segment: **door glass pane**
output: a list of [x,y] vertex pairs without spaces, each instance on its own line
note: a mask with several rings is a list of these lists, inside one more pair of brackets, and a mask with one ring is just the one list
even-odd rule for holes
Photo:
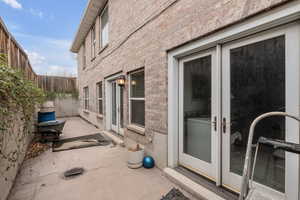
[[98,96],[98,112],[99,114],[103,114],[103,109],[102,94],[102,82],[98,83],[97,82],[97,86],[98,94],[97,92]]
[[[245,154],[249,128],[252,121],[261,114],[272,111],[285,111],[285,40],[284,36],[274,38],[230,50],[231,84],[231,122],[230,155],[230,171],[242,175]],[[259,151],[258,156],[255,173],[255,181],[256,181],[280,191],[284,192],[285,180],[285,153],[280,150],[274,150],[273,148],[262,146]],[[253,147],[260,136],[276,139],[285,139],[285,119],[280,117],[274,117],[261,121],[257,126],[254,134]]]
[[207,56],[195,60],[184,63],[184,135],[183,148],[185,153],[202,160],[207,162],[211,162],[211,56]]
[[117,107],[116,100],[116,83],[114,83],[116,82],[112,83],[112,123],[113,125],[117,125],[116,118],[117,120],[117,112],[116,105]]
[[123,112],[124,107],[123,104],[123,97],[124,99],[123,92],[123,87],[120,87],[120,125],[122,129],[124,127]]

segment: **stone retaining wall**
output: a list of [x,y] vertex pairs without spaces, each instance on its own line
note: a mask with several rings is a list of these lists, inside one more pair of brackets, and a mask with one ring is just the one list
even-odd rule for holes
[[16,114],[13,120],[9,120],[12,122],[9,129],[0,133],[0,200],[5,200],[7,197],[14,182],[16,176],[25,156],[27,148],[33,137],[33,131],[34,133],[33,126],[28,132],[24,132],[24,122],[21,118],[22,114]]

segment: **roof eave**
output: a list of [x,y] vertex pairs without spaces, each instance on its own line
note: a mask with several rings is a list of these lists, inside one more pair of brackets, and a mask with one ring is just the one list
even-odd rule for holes
[[80,24],[77,31],[74,39],[71,46],[70,51],[74,53],[78,53],[81,45],[89,31],[92,26],[93,25],[96,18],[99,14],[99,11],[103,9],[105,5],[107,0],[89,0],[89,1],[83,15],[81,19]]

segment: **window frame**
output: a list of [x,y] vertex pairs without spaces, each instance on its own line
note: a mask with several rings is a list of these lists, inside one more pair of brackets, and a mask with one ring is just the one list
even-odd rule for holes
[[[133,123],[132,122],[132,115],[131,111],[132,107],[132,100],[139,101],[144,101],[145,104],[145,69],[143,69],[145,68],[134,71],[130,73],[129,73],[128,77],[129,75],[128,81],[129,79],[128,92],[129,90],[128,95],[129,110],[128,111],[129,115],[129,119],[128,119],[130,127],[131,126],[136,126],[143,129],[145,128],[145,124],[144,126],[139,124]],[[144,72],[144,95],[143,99],[142,97],[135,98],[137,97],[131,97],[131,85],[132,75],[134,74],[141,73],[139,72]],[[146,121],[146,117],[144,120]],[[144,108],[145,110],[145,107]]]
[[[96,83],[96,90],[97,98],[96,96],[97,106],[97,113],[102,116],[103,116],[103,107],[104,109],[103,104],[103,83],[104,82],[100,81]],[[102,103],[101,102],[102,110],[101,108],[102,112],[101,114],[99,109],[100,107],[100,100]],[[99,92],[100,86],[101,88],[101,96],[100,98],[100,94]]]
[[[99,30],[100,36],[100,48],[101,50],[105,48],[107,45],[108,47],[109,41],[109,14],[108,3],[101,12],[99,16],[100,32]],[[103,45],[103,41],[102,34],[103,36],[102,32],[103,34],[102,23],[102,18],[105,12],[107,12],[107,28],[108,33],[107,37],[108,35],[107,43]]]
[[83,47],[82,52],[82,66],[83,64],[82,69],[85,70],[86,68],[86,45],[85,40],[82,45],[82,49]]
[[96,56],[96,24],[95,22],[91,29],[91,60],[93,60]]
[[89,87],[87,86],[86,85],[83,89],[83,94],[84,96],[83,95],[84,110],[89,110]]

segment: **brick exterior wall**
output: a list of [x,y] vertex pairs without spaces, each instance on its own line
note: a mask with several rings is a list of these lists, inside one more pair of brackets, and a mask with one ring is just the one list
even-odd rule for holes
[[[91,112],[87,114],[80,111],[81,115],[85,118],[103,129],[104,119],[95,116],[92,112],[96,112],[96,83],[100,81],[104,82],[104,78],[121,70],[124,75],[133,70],[143,67],[145,68],[145,107],[146,111],[145,122],[145,129],[146,137],[125,129],[125,137],[146,145],[146,150],[154,155],[160,167],[165,167],[167,160],[167,142],[159,142],[155,141],[149,144],[148,138],[153,138],[155,134],[159,136],[167,136],[167,51],[177,46],[236,22],[260,12],[286,2],[286,0],[169,0],[149,0],[145,1],[127,0],[108,0],[109,18],[109,44],[107,48],[103,49],[100,48],[100,33],[99,16],[96,20],[96,33],[97,45],[96,52],[100,52],[92,62],[91,55],[91,37],[90,32],[86,38],[86,53],[87,67],[83,72],[82,63],[82,48],[80,49],[78,57],[78,79],[81,103],[81,108],[83,108],[83,87],[89,86],[90,100],[90,108]],[[126,84],[124,96],[124,112],[125,128],[128,123],[128,87]]]

